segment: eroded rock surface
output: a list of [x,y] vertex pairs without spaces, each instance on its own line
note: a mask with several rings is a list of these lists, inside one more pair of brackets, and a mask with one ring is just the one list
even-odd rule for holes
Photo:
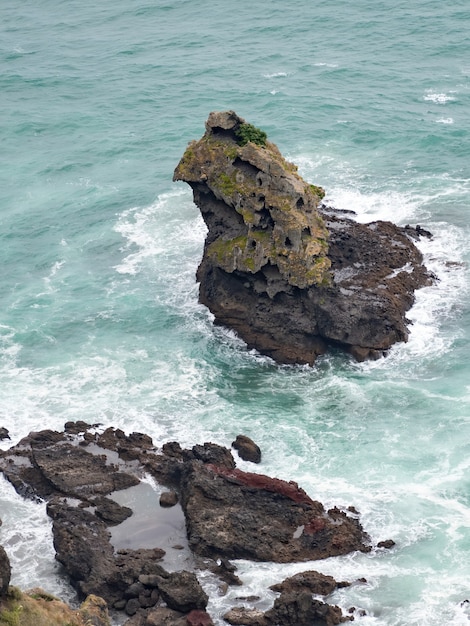
[[313,595],[329,596],[336,588],[346,586],[350,583],[338,583],[331,576],[327,576],[315,571],[307,571],[295,575],[278,584],[269,587],[281,595],[275,599],[273,607],[264,613],[256,608],[234,607],[223,618],[233,625],[256,626],[276,626],[280,623],[284,626],[334,626],[354,618],[344,616],[340,608],[313,597]]
[[191,142],[175,170],[174,179],[187,182],[192,188],[194,199],[208,228],[203,257],[197,273],[200,284],[199,298],[214,314],[216,323],[234,329],[247,344],[283,363],[311,363],[331,345],[339,346],[349,351],[358,359],[375,358],[387,351],[394,342],[407,340],[408,332],[405,314],[413,302],[415,289],[430,283],[431,277],[422,263],[422,255],[411,240],[428,232],[421,229],[401,228],[388,222],[375,222],[365,225],[354,222],[352,212],[340,212],[320,204],[325,192],[321,188],[307,183],[297,174],[297,167],[284,159],[276,146],[264,138],[233,111],[211,113],[206,123],[206,132],[200,140]]
[[[112,533],[139,512],[118,503],[120,492],[141,487],[140,481],[145,473],[150,474],[165,490],[170,487],[181,503],[186,522],[187,543],[193,551],[193,562],[217,575],[225,585],[242,585],[229,558],[244,558],[262,561],[290,562],[324,558],[356,551],[369,551],[367,537],[357,519],[336,508],[326,510],[295,483],[237,469],[231,450],[210,441],[185,450],[175,442],[170,442],[157,449],[149,437],[139,433],[126,434],[118,429],[109,428],[103,431],[81,423],[69,423],[64,433],[47,430],[31,434],[9,450],[0,452],[0,469],[20,493],[28,497],[48,500],[47,511],[53,522],[53,538],[56,555],[82,599],[92,594],[104,598],[111,609],[123,611],[130,617],[129,626],[150,625],[154,623],[206,625],[212,622],[206,611],[208,599],[194,571],[167,571],[165,561],[166,555],[159,545],[159,511],[169,510],[159,505],[159,495],[155,492],[156,518],[146,519],[146,539],[152,546],[120,548],[113,544]],[[327,609],[307,602],[303,596],[305,587],[291,584],[280,590],[282,599],[262,619],[283,621],[285,612],[295,614],[296,619],[309,619]],[[0,550],[0,577],[3,589],[8,583],[8,568]],[[155,542],[150,541],[154,524]]]
[[186,466],[181,488],[183,508],[186,516],[188,537],[192,550],[201,556],[251,559],[261,561],[288,562],[312,560],[349,553],[356,550],[369,551],[369,547],[364,543],[366,538],[360,524],[338,509],[325,510],[321,503],[313,500],[295,483],[209,464],[203,467],[195,462]]
[[3,547],[4,546],[0,546],[0,598],[5,595],[8,589],[10,581],[11,573],[11,568],[9,559]]

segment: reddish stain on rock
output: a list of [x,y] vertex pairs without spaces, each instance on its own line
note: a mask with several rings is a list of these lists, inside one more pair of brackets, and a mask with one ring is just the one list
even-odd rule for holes
[[208,464],[205,466],[215,474],[232,480],[244,486],[260,489],[279,494],[299,504],[315,505],[315,503],[302,488],[301,489],[295,481],[286,481],[261,474],[246,472],[236,469],[230,469],[212,464]]
[[318,518],[312,518],[304,527],[303,532],[308,535],[313,535],[318,532],[324,529],[326,525],[325,519],[316,517]]
[[214,626],[212,620],[210,616],[206,611],[202,610],[192,610],[186,617],[186,622],[188,626]]

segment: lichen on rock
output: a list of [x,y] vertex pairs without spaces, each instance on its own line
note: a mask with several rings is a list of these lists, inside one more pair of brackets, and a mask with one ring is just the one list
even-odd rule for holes
[[234,232],[223,233],[208,245],[206,253],[219,268],[230,273],[237,270],[254,274],[269,264],[276,267],[288,284],[302,288],[329,281],[328,233],[323,220],[317,210],[322,190],[306,183],[299,175],[295,166],[284,159],[276,146],[267,140],[261,144],[239,140],[239,129],[248,126],[244,120],[231,111],[210,114],[206,127],[206,133],[199,141],[190,143],[175,171],[174,180],[183,180],[191,184],[197,193],[211,194],[239,216],[233,225]]
[[200,283],[199,298],[215,315],[215,322],[235,330],[248,345],[282,363],[312,363],[331,346],[342,347],[360,360],[382,356],[395,342],[408,340],[406,312],[414,302],[414,290],[432,282],[432,275],[424,268],[422,255],[412,241],[428,231],[396,226],[390,222],[356,223],[353,211],[339,211],[322,203],[325,192],[321,187],[307,182],[299,175],[296,166],[284,159],[278,148],[260,131],[232,111],[211,113],[206,123],[206,131],[200,140],[191,142],[175,170],[174,180],[188,182],[208,229],[203,258],[196,275]]

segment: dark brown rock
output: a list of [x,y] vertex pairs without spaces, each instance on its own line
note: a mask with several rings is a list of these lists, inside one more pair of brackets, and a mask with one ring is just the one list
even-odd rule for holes
[[[162,447],[162,453],[157,453],[150,439],[138,432],[128,436],[118,429],[106,429],[102,435],[90,432],[83,424],[72,423],[64,434],[51,431],[33,433],[8,451],[0,451],[0,468],[19,490],[29,496],[48,499],[47,511],[51,518],[56,556],[81,597],[93,594],[101,597],[113,608],[126,611],[129,616],[128,626],[147,626],[154,623],[176,626],[210,625],[210,618],[205,611],[208,599],[193,572],[167,573],[160,563],[165,551],[158,549],[114,550],[108,526],[125,518],[131,511],[113,501],[113,492],[138,482],[137,476],[147,471],[161,484],[173,487],[180,498],[185,515],[190,547],[199,555],[211,558],[211,563],[202,565],[230,584],[241,584],[228,557],[282,562],[301,561],[348,553],[353,550],[369,551],[366,538],[355,513],[354,520],[338,509],[326,510],[295,483],[237,470],[230,450],[211,442],[185,450],[173,442]],[[330,619],[319,623],[334,624],[331,612],[320,604],[309,605],[300,597],[305,593],[319,593],[332,584],[327,578],[310,572],[286,581],[280,586],[281,600],[266,614],[249,613],[249,623],[273,626],[292,614],[297,619]],[[161,601],[168,605],[162,612],[156,604]]]
[[113,500],[102,496],[90,500],[94,507],[96,507],[95,514],[108,525],[117,525],[121,523],[126,519],[132,515],[132,509],[120,505]]
[[192,610],[186,617],[187,626],[214,626],[213,622],[210,616],[206,611],[200,610]]
[[235,468],[236,466],[232,453],[226,448],[217,444],[207,442],[202,445],[198,444],[194,446],[190,451],[184,451],[183,457],[186,461],[199,460],[205,463],[213,464],[231,469]]
[[204,466],[195,462],[187,465],[181,487],[182,505],[185,513],[190,547],[198,554],[216,559],[220,557],[285,562],[312,560],[347,553],[355,550],[370,551],[364,543],[366,538],[358,521],[350,518],[336,508],[326,511],[320,503],[311,499],[296,483],[291,483],[261,475],[209,465]]
[[391,540],[393,539],[390,539],[386,540],[378,542],[377,547],[386,549],[390,549],[396,545],[395,541]]
[[178,494],[174,491],[169,491],[167,492],[163,492],[160,496],[159,502],[162,507],[166,507],[167,508],[175,506],[178,502]]
[[269,626],[269,623],[265,615],[260,609],[248,608],[244,607],[234,607],[224,614],[223,619],[233,626]]
[[202,588],[194,573],[185,571],[166,574],[159,579],[158,586],[161,596],[169,608],[186,613],[196,609],[205,609],[209,598]]
[[120,550],[116,556],[110,541],[110,534],[105,523],[97,518],[94,514],[86,510],[68,505],[65,501],[53,500],[48,505],[48,514],[53,518],[53,537],[56,557],[63,566],[80,596],[84,597],[90,594],[95,594],[105,599],[111,607],[123,599],[137,598],[144,588],[138,579],[143,575],[166,575],[159,562],[164,554],[160,549]]
[[345,619],[339,607],[330,605],[313,598],[311,593],[305,592],[297,593],[283,593],[280,597],[275,600],[273,608],[266,612],[265,616],[269,625],[274,625],[281,624],[284,626],[313,626],[335,626],[345,621]]
[[208,569],[217,575],[222,581],[228,585],[233,586],[240,586],[244,583],[242,581],[235,573],[237,570],[236,566],[226,559],[222,558],[219,563],[214,562],[208,565]]
[[298,175],[296,166],[284,160],[277,147],[273,143],[254,140],[242,145],[239,134],[246,122],[232,111],[210,113],[203,139],[190,143],[175,171],[174,179],[185,181],[192,187],[194,199],[208,228],[203,257],[197,273],[200,284],[199,300],[214,313],[216,323],[232,328],[247,344],[283,363],[311,363],[330,346],[340,346],[360,360],[381,357],[395,342],[406,341],[408,336],[406,313],[414,301],[414,291],[432,281],[432,276],[423,265],[422,256],[411,239],[430,234],[422,228],[401,228],[388,222],[356,223],[352,212],[338,211],[320,204],[323,189],[307,183]]
[[232,447],[236,449],[239,455],[243,460],[255,463],[261,463],[261,451],[257,444],[250,438],[244,435],[238,435],[233,443],[232,441]]
[[11,568],[9,559],[4,548],[0,545],[0,598],[5,595],[8,590],[9,585],[11,576]]
[[339,586],[346,586],[350,583],[342,583],[339,585],[333,577],[325,575],[315,571],[305,571],[286,579],[282,582],[271,586],[271,590],[282,593],[291,593],[308,592],[315,595],[321,595],[325,596],[330,594]]
[[148,614],[144,623],[147,626],[187,626],[186,617],[183,613],[171,609],[166,607],[160,607],[153,610]]
[[71,434],[79,434],[87,432],[90,429],[98,427],[99,425],[98,423],[92,424],[80,420],[75,422],[71,421],[65,423],[64,428],[64,432]]
[[0,429],[0,440],[9,439],[10,439],[9,432],[6,428],[2,427]]

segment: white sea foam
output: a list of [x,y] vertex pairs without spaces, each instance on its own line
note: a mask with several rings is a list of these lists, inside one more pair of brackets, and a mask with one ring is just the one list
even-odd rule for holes
[[13,487],[1,476],[0,481],[0,508],[3,524],[0,529],[0,544],[4,546],[8,554],[12,568],[12,575],[11,584],[26,590],[47,580],[47,590],[70,602],[76,601],[76,594],[60,573],[59,565],[55,559],[55,553],[52,543],[51,520],[47,515],[45,503],[36,503],[22,498],[14,492]]
[[279,72],[269,73],[263,74],[263,77],[266,78],[270,79],[273,78],[280,78],[288,76],[287,72],[281,71]]
[[450,94],[433,92],[432,90],[428,90],[426,94],[422,97],[425,101],[429,101],[438,104],[443,104],[454,101],[456,99],[454,95],[449,95],[456,92],[450,92]]
[[449,117],[447,118],[440,118],[436,120],[436,124],[437,123],[448,125],[453,124],[454,122],[453,118]]

